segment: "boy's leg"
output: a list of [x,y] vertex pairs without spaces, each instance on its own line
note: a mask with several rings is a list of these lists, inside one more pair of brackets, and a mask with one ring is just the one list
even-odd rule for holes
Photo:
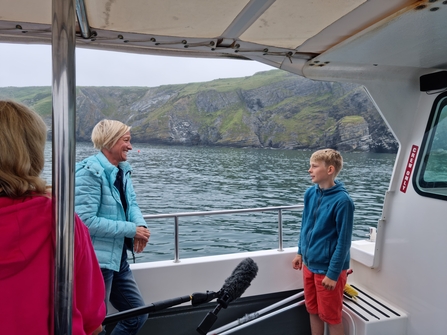
[[344,328],[342,323],[338,323],[340,324],[328,324],[329,332],[330,335],[344,335]]
[[310,271],[306,266],[303,266],[303,275],[304,291],[305,301],[306,307],[310,317],[311,335],[324,335],[324,322],[320,318],[318,314],[319,313],[317,299],[317,295],[315,278],[315,274]]
[[319,315],[321,319],[328,324],[330,335],[343,335],[344,331],[342,321],[343,292],[347,279],[347,272],[345,269],[340,275],[334,290],[326,290],[321,284],[321,282],[326,275],[314,275],[319,278],[316,281],[319,311]]
[[[310,316],[311,335],[323,335],[324,333],[324,323],[317,314],[309,314]],[[332,332],[331,335],[333,335]]]

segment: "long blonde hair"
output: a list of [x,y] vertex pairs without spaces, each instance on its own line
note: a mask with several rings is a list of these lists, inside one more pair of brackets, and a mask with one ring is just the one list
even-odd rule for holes
[[47,132],[47,128],[43,120],[38,114],[22,104],[8,100],[0,100],[0,191],[10,198],[18,198],[34,194],[47,194],[46,182],[40,176],[44,166],[44,152]]

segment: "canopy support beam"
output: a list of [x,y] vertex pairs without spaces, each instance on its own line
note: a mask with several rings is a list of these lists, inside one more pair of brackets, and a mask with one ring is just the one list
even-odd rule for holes
[[74,173],[75,151],[75,46],[75,0],[52,0],[52,115],[53,119],[52,140],[53,151],[52,164],[52,188],[53,210],[53,223],[56,228],[56,240],[54,300],[54,335],[72,335],[73,271],[74,211]]

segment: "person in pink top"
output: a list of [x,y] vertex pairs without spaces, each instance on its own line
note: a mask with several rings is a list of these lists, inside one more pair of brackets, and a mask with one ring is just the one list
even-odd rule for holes
[[[44,150],[47,133],[46,126],[39,115],[25,106],[16,102],[0,100],[0,302],[0,334],[16,335],[28,333],[37,334],[53,334],[55,247],[55,228],[52,222],[52,208],[51,191],[40,175],[44,166]],[[105,292],[103,277],[93,249],[88,229],[75,214],[72,326],[72,335],[84,335],[97,334],[101,331],[106,309],[104,304]]]

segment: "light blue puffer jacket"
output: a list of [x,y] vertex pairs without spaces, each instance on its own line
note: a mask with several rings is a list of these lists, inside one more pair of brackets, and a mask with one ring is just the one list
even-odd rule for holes
[[118,168],[109,162],[102,152],[91,156],[76,164],[75,197],[75,211],[89,229],[95,251],[101,268],[119,271],[125,236],[132,239],[135,235],[137,226],[148,227],[136,202],[136,195],[130,178],[131,170],[130,164],[126,162],[119,163],[119,167],[123,170],[127,205],[127,218],[122,205],[119,191],[114,185]]

